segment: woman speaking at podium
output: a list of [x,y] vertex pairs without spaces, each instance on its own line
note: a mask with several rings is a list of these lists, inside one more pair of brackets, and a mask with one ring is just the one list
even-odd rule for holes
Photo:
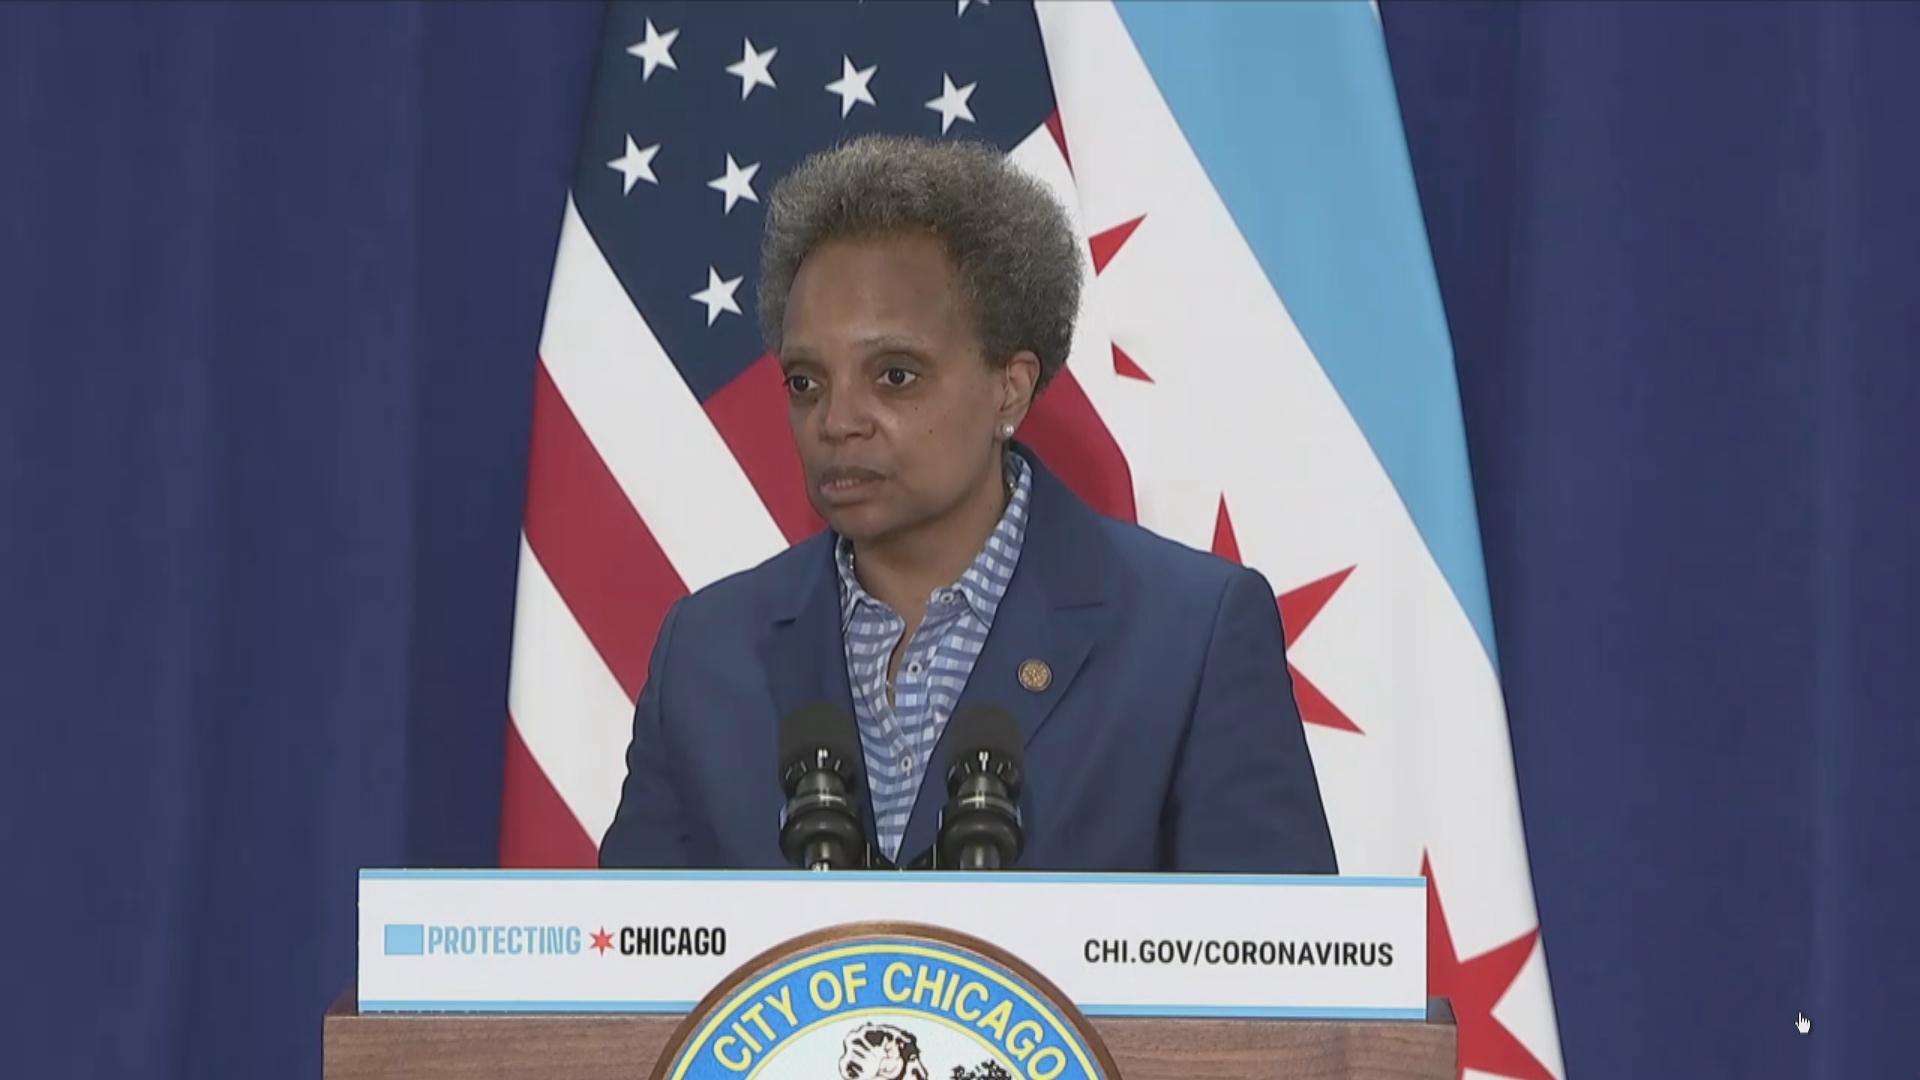
[[782,719],[823,701],[837,709],[860,774],[850,783],[874,865],[924,865],[949,796],[948,718],[987,705],[1002,711],[1025,777],[1016,794],[1024,843],[1016,868],[1335,873],[1335,855],[1291,687],[1274,593],[1259,573],[1095,513],[1014,438],[1033,401],[1067,360],[1081,288],[1079,251],[1067,218],[1045,189],[990,148],[872,136],[809,158],[775,188],[763,241],[758,318],[784,375],[791,428],[811,502],[830,529],[757,566],[680,600],[664,618],[636,712],[620,806],[600,849],[604,867],[772,867],[788,865],[780,844],[786,796],[778,782]]

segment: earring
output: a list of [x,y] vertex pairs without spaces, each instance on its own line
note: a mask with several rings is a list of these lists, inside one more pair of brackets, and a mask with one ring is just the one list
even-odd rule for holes
[[1002,439],[1010,441],[1013,437],[1015,432],[1015,426],[1010,423],[1006,423],[1001,426],[1000,432]]

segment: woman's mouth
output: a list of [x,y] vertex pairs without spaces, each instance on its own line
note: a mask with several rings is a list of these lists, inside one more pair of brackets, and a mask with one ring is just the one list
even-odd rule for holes
[[841,466],[825,470],[818,483],[818,490],[824,499],[830,503],[838,505],[858,501],[872,492],[883,479],[881,475],[870,470],[848,466]]

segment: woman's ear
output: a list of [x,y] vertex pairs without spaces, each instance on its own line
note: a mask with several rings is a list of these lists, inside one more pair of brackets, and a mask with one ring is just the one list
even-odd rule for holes
[[1031,407],[1040,376],[1040,360],[1032,350],[1019,350],[1008,359],[1002,370],[1000,404],[996,419],[1000,425],[1010,424],[1016,427],[1023,421]]

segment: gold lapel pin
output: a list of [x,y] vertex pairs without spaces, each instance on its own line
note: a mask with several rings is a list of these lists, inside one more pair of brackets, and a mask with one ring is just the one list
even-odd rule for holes
[[1044,692],[1050,686],[1052,679],[1052,672],[1049,664],[1037,659],[1029,659],[1022,663],[1018,671],[1018,678],[1023,688],[1034,693]]

